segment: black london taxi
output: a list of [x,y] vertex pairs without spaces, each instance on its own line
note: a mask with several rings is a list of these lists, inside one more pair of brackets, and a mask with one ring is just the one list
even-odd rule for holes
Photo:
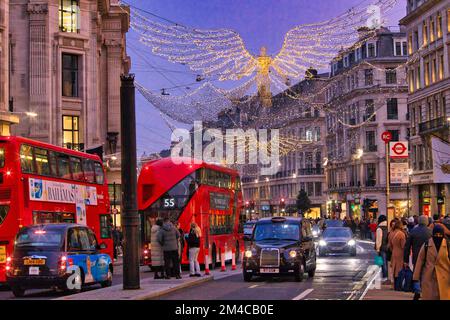
[[98,244],[95,234],[91,229],[85,226],[71,223],[62,223],[60,224],[41,224],[24,227],[16,235],[13,254],[7,258],[6,273],[7,282],[16,297],[22,297],[27,289],[37,289],[56,288],[61,290],[80,291],[83,285],[100,284],[104,287],[111,286],[112,282],[113,268],[112,261],[109,255],[99,252],[107,247],[104,243]]
[[305,219],[290,217],[274,217],[260,219],[255,225],[250,244],[246,249],[244,253],[243,264],[243,273],[244,281],[251,281],[253,276],[275,277],[282,276],[293,276],[296,281],[302,281],[305,272],[307,272],[309,277],[313,277],[316,269],[316,252],[310,222]]

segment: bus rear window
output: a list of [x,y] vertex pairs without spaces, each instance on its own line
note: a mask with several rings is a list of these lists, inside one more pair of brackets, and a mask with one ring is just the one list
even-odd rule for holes
[[104,184],[104,175],[103,168],[101,164],[97,162],[94,163],[96,164],[94,164],[96,180],[97,184]]
[[4,148],[1,148],[0,146],[0,168],[3,168],[5,164],[5,152]]

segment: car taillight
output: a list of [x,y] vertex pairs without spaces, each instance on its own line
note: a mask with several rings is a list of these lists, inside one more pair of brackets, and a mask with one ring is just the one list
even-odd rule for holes
[[11,257],[7,257],[6,260],[6,265],[5,269],[7,273],[11,273],[10,272],[12,268],[12,259]]
[[67,258],[66,256],[62,256],[58,262],[58,269],[60,273],[65,273],[65,272],[67,268]]

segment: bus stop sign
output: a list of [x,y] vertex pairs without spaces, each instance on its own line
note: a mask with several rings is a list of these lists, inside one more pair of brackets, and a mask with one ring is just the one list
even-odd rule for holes
[[391,132],[387,131],[386,131],[382,133],[382,137],[381,135],[383,141],[387,144],[392,140],[392,136]]

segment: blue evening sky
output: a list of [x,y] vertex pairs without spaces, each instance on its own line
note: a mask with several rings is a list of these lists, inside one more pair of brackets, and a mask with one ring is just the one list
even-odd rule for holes
[[[258,54],[260,46],[266,46],[269,54],[274,55],[280,50],[286,32],[295,26],[301,24],[323,21],[335,16],[362,2],[361,0],[220,0],[125,0],[127,3],[187,26],[212,29],[221,28],[233,29],[239,33],[244,40],[247,49],[253,54]],[[127,38],[127,49],[132,61],[132,72],[136,74],[136,80],[147,88],[159,92],[162,88],[181,87],[167,90],[172,95],[181,95],[187,93],[199,85],[195,83],[195,75],[187,67],[170,63],[161,58],[152,55],[150,49],[139,43],[137,34],[131,28]],[[137,92],[136,96],[138,157],[145,151],[148,154],[169,147],[171,131],[160,116],[159,111],[150,104]],[[404,17],[406,10],[406,0],[399,0],[398,6],[385,17],[389,26],[397,26],[400,18]],[[228,88],[233,86],[229,83],[215,83],[218,87]],[[176,127],[189,127],[172,122]]]

